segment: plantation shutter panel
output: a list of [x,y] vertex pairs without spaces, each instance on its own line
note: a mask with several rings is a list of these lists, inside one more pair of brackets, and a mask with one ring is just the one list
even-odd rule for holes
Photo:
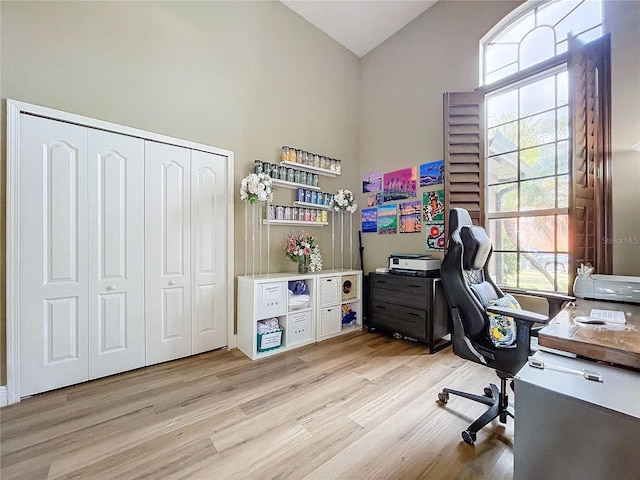
[[474,224],[484,225],[485,212],[484,207],[485,197],[484,186],[485,181],[484,174],[484,93],[478,92],[445,92],[444,97],[444,151],[445,179],[444,183],[445,193],[445,231],[448,236],[448,216],[451,208],[460,207],[468,210]]
[[610,82],[610,35],[585,45],[573,38],[569,38],[569,58],[570,98],[573,139],[572,164],[571,170],[572,176],[569,210],[569,232],[570,272],[569,285],[573,285],[576,269],[582,263],[591,263],[595,268],[595,273],[612,274],[612,210],[611,187]]

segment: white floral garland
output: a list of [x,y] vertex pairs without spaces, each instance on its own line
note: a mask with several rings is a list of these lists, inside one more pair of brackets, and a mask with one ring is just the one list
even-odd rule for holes
[[272,180],[269,175],[262,173],[251,173],[241,180],[240,195],[241,200],[245,200],[252,204],[257,201],[262,202],[272,202],[273,198],[272,184]]
[[318,246],[314,246],[311,253],[310,258],[310,272],[322,271],[322,255]]
[[346,211],[352,214],[356,211],[357,205],[355,202],[355,195],[349,190],[344,190],[340,189],[336,195],[335,194],[329,206],[333,211],[340,212]]

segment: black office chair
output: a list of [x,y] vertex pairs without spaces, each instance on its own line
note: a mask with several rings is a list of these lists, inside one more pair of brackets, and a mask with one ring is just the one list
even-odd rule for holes
[[[450,393],[488,405],[489,409],[462,433],[463,440],[470,445],[474,444],[477,432],[498,416],[501,423],[506,423],[507,416],[514,417],[513,407],[508,404],[507,384],[526,362],[531,353],[530,346],[531,329],[534,323],[546,324],[549,320],[547,316],[523,310],[486,305],[492,300],[497,300],[505,295],[488,275],[487,268],[492,252],[491,241],[482,227],[474,226],[467,210],[455,208],[450,211],[448,248],[441,266],[441,277],[452,317],[453,327],[452,341],[454,353],[463,358],[494,368],[501,382],[499,390],[494,383],[485,388],[483,396],[445,388],[437,395],[441,403],[447,403]],[[517,331],[515,346],[498,349],[489,338],[489,320],[487,312],[508,316],[515,319]],[[556,294],[544,295],[550,303],[550,312],[555,313],[562,302],[574,300],[570,297]]]

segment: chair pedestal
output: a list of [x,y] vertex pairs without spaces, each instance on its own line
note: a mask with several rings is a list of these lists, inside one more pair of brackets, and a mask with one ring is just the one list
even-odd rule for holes
[[509,404],[507,390],[507,381],[513,378],[512,375],[497,371],[497,373],[501,380],[500,390],[495,384],[491,384],[484,389],[485,396],[477,395],[461,391],[445,388],[438,395],[439,401],[444,404],[448,402],[450,394],[469,399],[489,406],[489,409],[469,426],[466,430],[462,432],[462,438],[468,445],[473,445],[476,439],[476,433],[497,417],[501,423],[506,423],[508,416],[514,419],[514,412],[513,407]]

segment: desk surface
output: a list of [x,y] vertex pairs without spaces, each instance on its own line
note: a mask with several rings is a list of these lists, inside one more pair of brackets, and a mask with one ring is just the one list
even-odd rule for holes
[[[544,346],[578,354],[585,357],[640,369],[640,305],[612,302],[577,299],[575,306],[567,306],[544,328],[539,333],[539,344]],[[624,325],[612,324],[596,325],[579,323],[573,320],[578,316],[589,316],[592,309],[613,310],[624,311],[627,323]]]

